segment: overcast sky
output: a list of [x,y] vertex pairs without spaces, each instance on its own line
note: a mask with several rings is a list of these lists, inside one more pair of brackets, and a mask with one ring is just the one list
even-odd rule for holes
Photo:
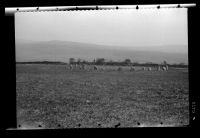
[[174,8],[169,9],[158,9],[120,10],[103,10],[81,11],[40,12],[31,12],[15,13],[15,32],[16,40],[20,39],[27,40],[47,41],[52,40],[58,40],[90,43],[108,45],[116,46],[145,47],[151,48],[160,47],[167,47],[168,52],[172,51],[187,52],[188,50],[187,15],[187,8]]

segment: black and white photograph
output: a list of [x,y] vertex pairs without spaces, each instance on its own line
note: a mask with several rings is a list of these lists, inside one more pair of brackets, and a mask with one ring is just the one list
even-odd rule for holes
[[124,128],[147,127],[180,127],[189,125],[189,88],[188,57],[188,8],[153,8],[125,9],[119,7],[115,9],[83,10],[60,11],[20,12],[16,12],[14,16],[15,32],[16,85],[16,115],[18,129],[55,129],[78,128]]

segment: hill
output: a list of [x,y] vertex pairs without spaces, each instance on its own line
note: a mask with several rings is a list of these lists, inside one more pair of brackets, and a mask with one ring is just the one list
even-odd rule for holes
[[136,62],[150,62],[159,63],[165,60],[169,63],[171,64],[176,63],[183,63],[188,64],[188,57],[187,53],[166,53],[159,49],[148,49],[144,47],[136,48],[124,47],[126,46],[117,47],[101,45],[85,43],[76,42],[64,41],[60,41],[56,40],[52,41],[39,41],[41,42],[33,41],[26,41],[18,40],[20,41],[16,41],[16,61],[18,62],[33,61],[55,61],[68,62],[71,57],[76,59],[79,58],[91,61],[95,58],[104,58],[108,60],[121,61],[127,58],[131,59],[131,61]]

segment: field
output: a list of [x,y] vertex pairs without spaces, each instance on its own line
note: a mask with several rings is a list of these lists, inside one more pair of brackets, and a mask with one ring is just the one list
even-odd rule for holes
[[17,119],[18,127],[23,128],[72,128],[115,127],[127,127],[150,126],[181,126],[189,124],[189,88],[188,73],[187,69],[181,69],[171,68],[167,71],[135,71],[131,72],[127,70],[117,71],[110,70],[98,71],[83,71],[75,70],[73,71],[67,70],[65,65],[25,64],[16,64],[16,77],[17,111]]

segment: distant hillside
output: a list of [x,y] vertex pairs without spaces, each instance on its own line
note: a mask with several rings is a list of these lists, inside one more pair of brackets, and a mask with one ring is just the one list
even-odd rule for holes
[[16,64],[54,64],[65,65],[68,64],[63,62],[59,62],[53,61],[55,62],[51,61],[33,61],[31,62],[16,62]]
[[79,58],[91,61],[95,58],[104,58],[108,60],[122,61],[123,60],[127,58],[131,59],[131,61],[136,62],[152,62],[159,63],[165,60],[169,63],[171,64],[176,63],[183,63],[188,64],[188,57],[186,52],[186,54],[182,53],[167,53],[152,49],[147,51],[145,48],[134,48],[136,49],[125,47],[116,47],[100,45],[83,43],[64,41],[47,41],[43,42],[25,41],[17,41],[16,44],[16,61],[18,62],[33,61],[53,61],[68,62],[71,57],[75,58],[75,59]]

